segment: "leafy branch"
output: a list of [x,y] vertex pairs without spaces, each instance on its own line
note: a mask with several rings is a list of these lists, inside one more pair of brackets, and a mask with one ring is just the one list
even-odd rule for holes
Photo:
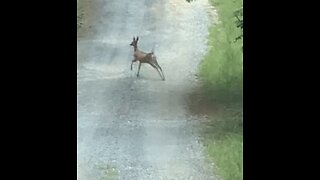
[[[237,19],[235,23],[236,23],[236,27],[239,28],[241,28],[241,35],[240,35],[235,38],[235,42],[243,38],[243,8],[241,7],[240,9],[235,11],[234,14],[234,15],[236,18]],[[243,50],[243,47],[242,48]]]

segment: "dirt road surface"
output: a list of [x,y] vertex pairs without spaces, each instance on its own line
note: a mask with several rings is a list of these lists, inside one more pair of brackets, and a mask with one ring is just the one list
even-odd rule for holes
[[[216,179],[213,173],[212,164],[206,161],[202,146],[199,140],[199,125],[201,118],[189,114],[187,109],[187,95],[197,83],[194,75],[197,70],[197,66],[207,49],[206,45],[209,25],[210,24],[208,12],[210,8],[206,0],[198,0],[192,3],[188,3],[183,0],[94,0],[93,19],[85,36],[78,35],[77,58],[78,56],[77,75],[78,152],[78,180],[120,179],[132,180],[139,179],[153,180],[162,179]],[[136,75],[138,64],[134,65],[133,71],[130,71],[133,49],[130,45],[133,37],[139,35],[138,47],[142,50],[148,52],[153,48],[166,77],[166,81],[162,81],[156,71],[150,65],[142,65],[139,78]]]

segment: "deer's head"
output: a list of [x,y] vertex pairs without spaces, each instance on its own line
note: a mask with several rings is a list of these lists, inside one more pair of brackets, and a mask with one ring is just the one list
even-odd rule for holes
[[137,38],[133,37],[133,41],[131,42],[130,46],[137,47],[137,43],[138,43],[139,38],[137,35]]

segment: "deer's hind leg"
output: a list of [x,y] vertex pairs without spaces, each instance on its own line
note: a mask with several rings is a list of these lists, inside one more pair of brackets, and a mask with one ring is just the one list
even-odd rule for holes
[[165,80],[161,73],[160,72],[157,66],[158,65],[153,64],[153,62],[150,62],[149,64],[158,71],[159,74],[162,79]]
[[[165,80],[164,74],[161,67],[160,66],[157,61],[156,58],[153,58],[153,64],[159,68],[162,74],[162,79]],[[160,74],[159,70],[158,71]]]

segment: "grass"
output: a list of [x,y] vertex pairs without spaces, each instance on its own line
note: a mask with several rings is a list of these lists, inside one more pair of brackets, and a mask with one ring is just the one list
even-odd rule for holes
[[210,118],[212,120],[205,124],[204,125],[202,134],[204,138],[204,144],[206,148],[206,152],[210,160],[212,160],[215,164],[215,172],[224,180],[243,180],[243,171],[242,167],[243,157],[242,155],[243,151],[242,147],[243,139],[243,120],[242,109],[238,107],[234,107],[232,108],[219,110],[215,116]]
[[77,0],[77,30],[81,29],[84,25],[85,21],[88,17],[89,1],[87,0]]
[[101,167],[99,168],[102,174],[101,178],[99,179],[102,180],[114,180],[118,179],[118,172],[116,168],[108,165],[105,167]]
[[207,148],[207,152],[208,154],[212,154],[211,159],[216,163],[217,167],[216,171],[217,171],[219,176],[223,178],[221,179],[228,180],[242,180],[243,178],[243,172],[242,165],[243,159],[242,152],[243,154],[242,143],[242,136],[241,136],[234,134],[235,135],[230,135],[226,137],[222,140],[216,140],[213,142],[209,143],[209,145]]
[[215,171],[220,178],[224,180],[243,180],[243,148],[243,111],[242,107],[243,93],[243,66],[242,43],[242,39],[235,42],[235,38],[241,34],[241,29],[236,27],[236,19],[233,14],[234,12],[242,7],[242,0],[210,0],[210,3],[217,9],[219,22],[210,27],[209,32],[209,44],[210,49],[199,66],[199,72],[202,83],[202,97],[206,97],[203,101],[209,101],[217,107],[222,107],[210,117],[210,122],[204,125],[203,132],[204,142],[208,156],[215,164]]
[[82,3],[83,0],[80,0],[80,3],[79,0],[77,2],[77,30],[80,29],[83,23],[84,17],[83,1]]
[[211,95],[212,100],[226,102],[242,102],[243,69],[242,65],[243,63],[242,48],[242,39],[235,42],[235,38],[241,34],[241,30],[237,28],[235,23],[236,19],[233,15],[234,11],[241,7],[242,1],[240,0],[229,1],[217,0],[210,0],[210,1],[218,11],[219,22],[211,27],[209,30],[209,47],[211,48],[200,65],[200,77],[204,83],[204,87]]

